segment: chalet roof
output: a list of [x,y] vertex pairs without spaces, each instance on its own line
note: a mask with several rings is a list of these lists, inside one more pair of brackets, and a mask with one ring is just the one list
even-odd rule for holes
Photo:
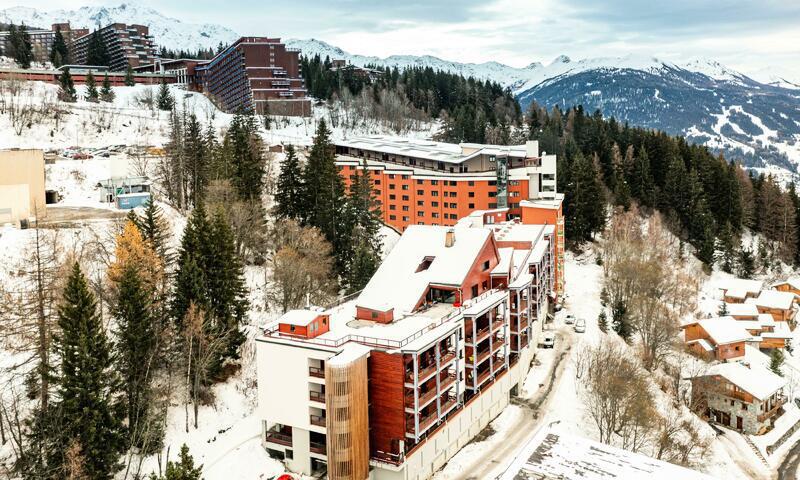
[[800,290],[800,277],[790,277],[785,280],[776,282],[772,284],[772,287],[776,287],[782,285],[787,285],[793,289]]
[[743,303],[739,304],[737,303],[725,303],[725,308],[728,316],[750,316],[756,318],[759,314],[757,307],[753,304]]
[[759,366],[751,366],[749,367],[737,362],[714,364],[703,376],[718,375],[730,382],[759,400],[765,400],[786,385],[787,381],[766,368]]
[[[763,289],[763,282],[757,280],[753,280],[737,278],[732,278],[724,280],[720,285],[719,288],[727,293],[728,296],[733,296],[737,298],[744,298],[748,293],[752,294],[756,294]],[[743,293],[745,295],[738,296]]]
[[[473,264],[491,235],[489,230],[481,228],[430,226],[413,225],[408,227],[359,296],[356,305],[362,307],[382,311],[394,308],[396,318],[401,314],[412,312],[430,284],[460,287]],[[445,247],[446,232],[452,229],[455,235],[455,243],[450,247]],[[430,265],[425,269],[417,271],[426,258],[432,259]]]
[[796,297],[795,293],[773,290],[763,290],[755,300],[753,303],[757,306],[767,308],[774,309],[787,310],[791,309]]
[[737,321],[728,315],[724,317],[696,320],[683,325],[684,328],[690,325],[697,324],[709,335],[716,345],[721,345],[751,340],[752,335],[742,326],[742,322]]

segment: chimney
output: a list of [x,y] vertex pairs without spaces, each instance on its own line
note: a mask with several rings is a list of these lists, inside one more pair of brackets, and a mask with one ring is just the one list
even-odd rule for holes
[[445,242],[445,247],[449,248],[453,246],[455,243],[455,233],[454,229],[451,228],[446,231]]
[[534,158],[539,157],[539,141],[526,141],[526,158]]

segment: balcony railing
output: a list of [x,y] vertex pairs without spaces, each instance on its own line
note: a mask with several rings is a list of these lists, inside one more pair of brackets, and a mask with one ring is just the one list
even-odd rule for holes
[[781,409],[786,402],[786,397],[780,396],[777,400],[774,406],[768,411],[758,415],[758,422],[763,422],[777,413],[779,409]]
[[309,448],[311,452],[322,455],[326,455],[326,445],[321,443],[314,442],[310,442],[310,444]]
[[323,368],[315,367],[309,367],[309,375],[313,377],[321,378],[325,378],[325,373]]
[[[490,369],[488,369],[478,375],[477,380],[477,386],[481,386],[489,377],[492,373]],[[473,379],[472,375],[467,375],[467,386],[472,387]]]
[[323,417],[315,415],[310,415],[310,423],[313,425],[324,427],[326,426],[326,421],[325,417]]
[[492,330],[496,330],[502,327],[502,326],[504,322],[502,318],[498,319],[496,319],[492,324]]
[[[423,382],[429,378],[434,373],[437,371],[437,366],[435,362],[418,370],[419,382]],[[455,358],[455,351],[448,351],[440,358],[439,365],[440,368],[444,367]],[[413,369],[411,369],[406,371],[405,381],[409,383],[413,383]]]
[[268,431],[266,434],[266,441],[269,443],[273,443],[282,445],[287,446],[292,446],[292,436],[278,432],[272,431]]
[[[419,408],[424,408],[431,400],[435,398],[437,394],[437,390],[434,385],[430,390],[420,394],[419,399]],[[449,373],[440,379],[440,391],[444,391],[448,388],[455,382],[456,376],[454,373]],[[410,408],[414,408],[414,393],[405,395],[405,405]]]
[[325,403],[325,396],[324,392],[310,391],[309,392],[309,400],[321,403]]
[[476,344],[487,338],[489,334],[489,325],[475,332],[475,337],[476,338],[472,339],[471,332],[467,330],[467,339],[466,343]]

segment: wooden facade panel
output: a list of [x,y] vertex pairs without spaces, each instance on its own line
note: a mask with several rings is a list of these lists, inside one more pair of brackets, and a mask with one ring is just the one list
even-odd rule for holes
[[404,389],[404,371],[403,358],[401,354],[391,354],[379,351],[373,351],[369,358],[369,362],[370,432],[370,451],[372,456],[382,456],[381,452],[385,454],[400,454],[400,442],[404,440],[405,434]]

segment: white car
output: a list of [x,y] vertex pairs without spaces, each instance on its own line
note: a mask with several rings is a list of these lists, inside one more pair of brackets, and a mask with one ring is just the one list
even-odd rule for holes
[[577,333],[584,333],[586,329],[586,323],[584,319],[577,319],[574,326],[574,331]]
[[539,345],[540,345],[541,348],[554,348],[555,334],[551,332],[545,332]]
[[575,323],[575,316],[572,314],[567,314],[564,321],[566,322],[564,323],[569,325]]

